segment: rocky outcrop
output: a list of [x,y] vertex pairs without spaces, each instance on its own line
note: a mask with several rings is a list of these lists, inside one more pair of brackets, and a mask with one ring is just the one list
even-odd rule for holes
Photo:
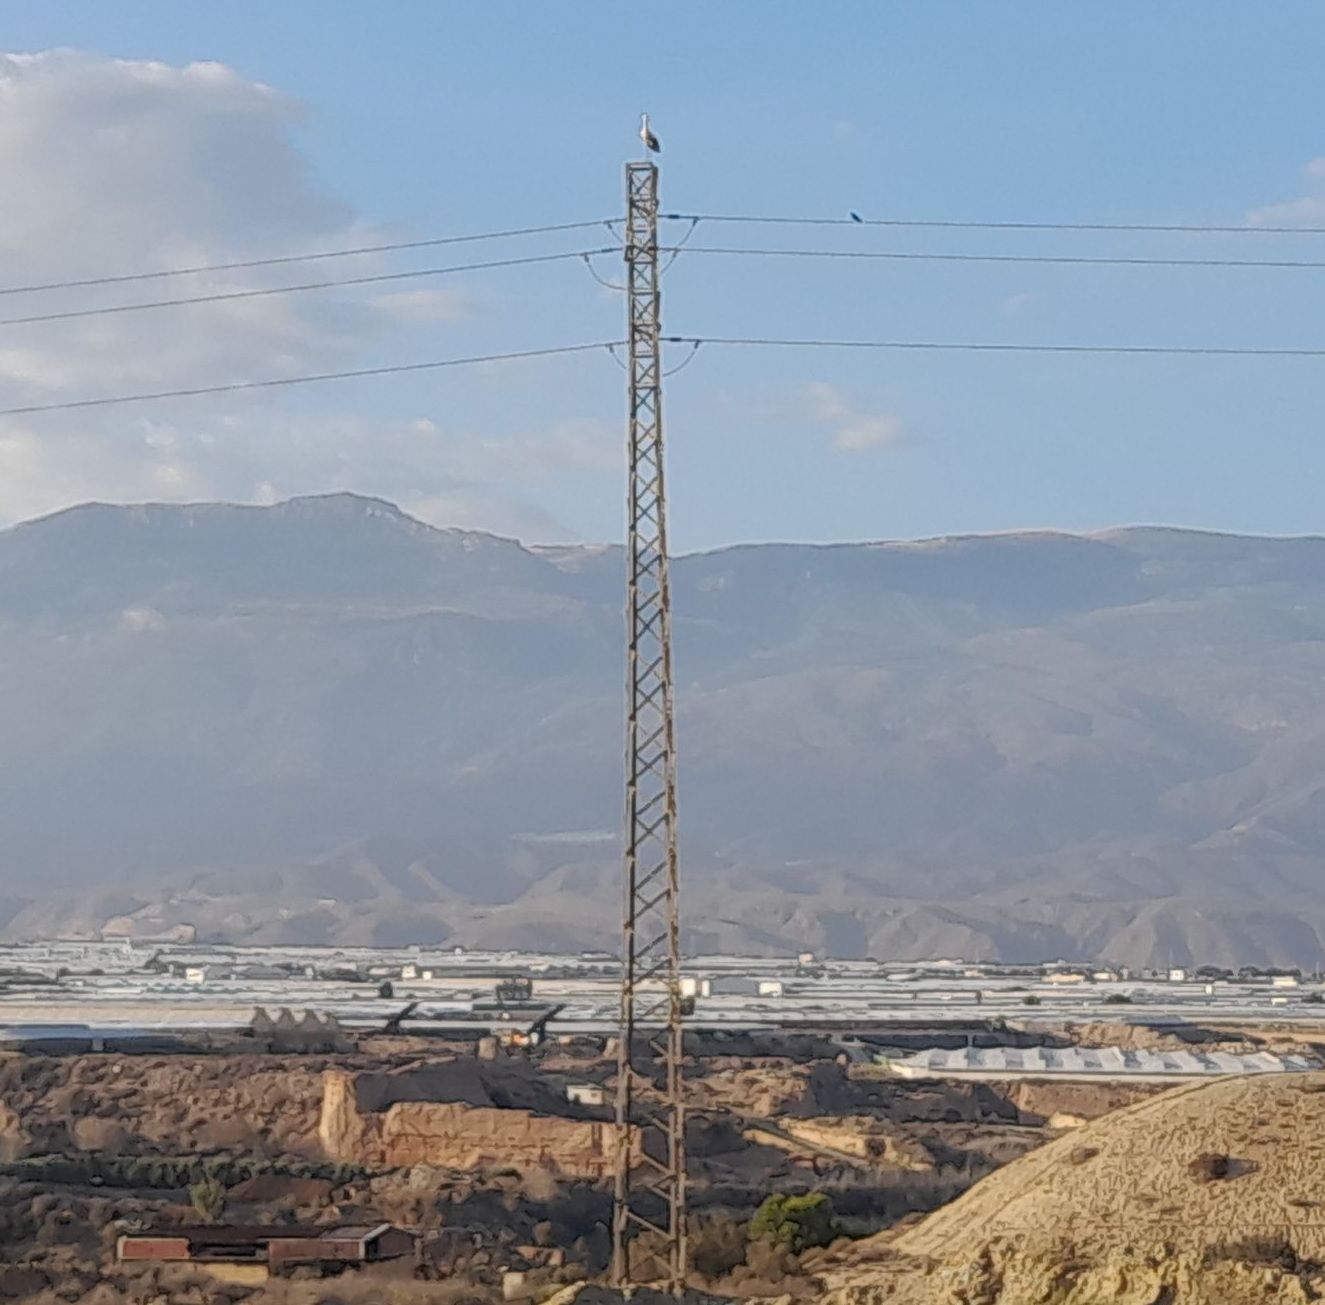
[[[592,1179],[605,1178],[615,1167],[617,1125],[603,1120],[568,1118],[490,1104],[481,1076],[461,1070],[449,1075],[434,1068],[412,1075],[391,1076],[390,1083],[381,1075],[359,1075],[340,1070],[326,1071],[319,1135],[327,1157],[379,1169],[423,1164],[466,1170],[502,1167],[553,1169],[570,1176]],[[454,1091],[453,1099],[426,1099],[429,1091],[438,1095]]]
[[1075,1080],[1024,1079],[995,1086],[997,1090],[1017,1108],[1021,1121],[1030,1124],[1049,1123],[1052,1128],[1055,1117],[1070,1117],[1081,1120],[1092,1120],[1137,1103],[1166,1089],[1171,1084],[1144,1082],[1095,1082]]
[[303,1155],[315,1151],[321,1076],[307,1058],[254,1055],[134,1055],[104,1054],[53,1056],[8,1053],[0,1056],[0,1159],[78,1151],[132,1155],[243,1152],[266,1156]]
[[773,1120],[752,1121],[743,1134],[747,1141],[789,1152],[794,1156],[805,1152],[839,1163],[880,1166],[919,1172],[933,1172],[936,1167],[933,1157],[918,1139],[906,1135],[886,1121],[866,1116],[839,1116],[820,1118],[781,1117]]

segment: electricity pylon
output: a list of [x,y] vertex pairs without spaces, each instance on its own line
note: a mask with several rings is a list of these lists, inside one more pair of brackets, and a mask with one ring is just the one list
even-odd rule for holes
[[658,169],[651,161],[626,165],[625,259],[627,268],[629,408],[627,648],[627,727],[623,947],[616,1094],[617,1160],[613,1218],[613,1276],[620,1287],[636,1285],[631,1246],[642,1231],[666,1256],[668,1289],[679,1293],[686,1277],[686,1170],[682,1073],[683,1054],[670,597],[665,509],[658,247]]

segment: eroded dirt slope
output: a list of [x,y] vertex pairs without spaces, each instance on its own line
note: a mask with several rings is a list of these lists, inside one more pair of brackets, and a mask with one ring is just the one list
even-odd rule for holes
[[1179,1087],[1074,1131],[998,1171],[916,1226],[824,1257],[820,1267],[837,1305],[890,1301],[908,1305],[1008,1305],[1051,1300],[1057,1305],[1155,1305],[1237,1305],[1241,1302],[1298,1303],[1325,1297],[1325,1074],[1234,1078]]

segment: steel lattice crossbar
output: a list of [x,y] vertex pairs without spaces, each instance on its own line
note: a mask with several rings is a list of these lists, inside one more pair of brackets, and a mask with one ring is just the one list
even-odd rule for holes
[[665,1258],[668,1288],[679,1292],[686,1274],[686,1175],[682,1081],[682,1008],[679,981],[679,923],[670,601],[666,536],[662,415],[657,168],[648,162],[628,164],[625,242],[628,312],[629,421],[627,645],[628,658],[623,950],[616,1109],[618,1146],[613,1225],[614,1276],[622,1287],[638,1282],[639,1241]]

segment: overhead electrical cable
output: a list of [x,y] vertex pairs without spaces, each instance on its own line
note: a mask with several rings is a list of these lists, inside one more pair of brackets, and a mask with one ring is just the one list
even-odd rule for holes
[[[1294,358],[1325,358],[1325,348],[1114,345],[1047,345],[989,342],[962,342],[679,335],[663,337],[663,343],[690,345],[691,353],[679,366],[685,366],[701,346],[724,346],[866,350],[900,350],[1056,354],[1216,356]],[[456,367],[590,352],[602,349],[612,355],[627,342],[612,340],[571,345],[277,378],[0,408],[1,417],[268,389],[342,380],[404,374]]]
[[[603,226],[614,233],[615,217],[583,221],[541,225],[448,236],[388,242],[240,260],[209,263],[125,273],[61,279],[0,287],[0,296],[121,284],[220,272],[250,270],[349,257],[402,252],[460,244],[590,229]],[[865,227],[929,229],[1088,232],[1131,232],[1293,235],[1325,234],[1325,227],[1154,223],[1060,222],[805,217],[764,215],[661,213],[661,220],[689,222],[692,226],[702,222],[741,224]]]
[[1227,234],[1312,235],[1325,234],[1325,226],[1233,225],[1152,223],[993,221],[846,218],[678,213],[660,214],[661,220],[743,224],[908,228],[925,229],[1087,232]]
[[23,415],[179,398],[270,389],[341,380],[404,374],[486,363],[504,362],[613,349],[621,345],[623,341],[601,341],[579,344],[356,369],[141,393],[98,397],[0,408],[0,417]]
[[831,349],[945,351],[1056,354],[1217,356],[1325,358],[1325,348],[1115,345],[1035,344],[988,342],[965,342],[754,337],[677,335],[664,337],[666,343],[700,346],[716,345]]
[[893,251],[693,246],[693,245],[662,246],[662,252],[678,254],[784,258],[1032,264],[1240,268],[1300,269],[1325,270],[1325,260],[1240,259],[1214,258],[1163,258],[1120,256],[1031,255]]
[[0,296],[128,283],[207,273],[257,269],[355,256],[401,252],[459,244],[587,229],[602,225],[602,218],[589,221],[517,228],[462,235],[393,242],[228,262],[223,262],[129,273],[78,278],[0,287]]
[[248,299],[311,291],[388,283],[467,272],[530,265],[585,258],[590,255],[618,252],[612,247],[582,250],[387,273],[278,286],[219,292],[161,300],[79,309],[64,310],[0,319],[0,327],[26,325],[166,308]]

